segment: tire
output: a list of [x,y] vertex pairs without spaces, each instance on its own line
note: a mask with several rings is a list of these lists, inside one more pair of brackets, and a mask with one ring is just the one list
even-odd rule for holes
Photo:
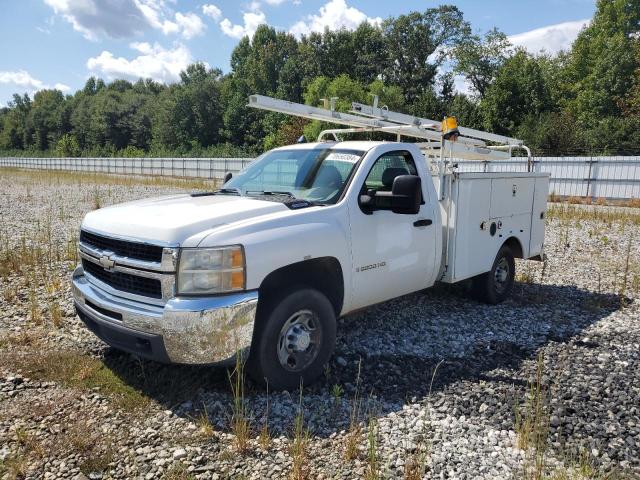
[[508,246],[502,246],[497,255],[489,272],[478,276],[473,279],[473,292],[476,299],[482,302],[495,305],[504,301],[510,296],[513,287],[515,276],[515,262],[513,254]]
[[311,384],[322,372],[334,349],[336,334],[336,318],[332,304],[323,294],[313,289],[306,288],[295,290],[273,302],[259,315],[247,367],[249,375],[260,384],[268,384],[269,389],[294,391],[299,388],[301,383],[305,386]]

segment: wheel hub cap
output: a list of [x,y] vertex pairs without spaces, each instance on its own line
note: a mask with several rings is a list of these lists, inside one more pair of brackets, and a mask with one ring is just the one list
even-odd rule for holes
[[506,258],[501,258],[496,267],[494,275],[495,282],[496,288],[500,291],[506,287],[505,283],[506,283],[509,277],[510,270],[508,262]]
[[299,325],[293,325],[288,331],[286,337],[288,345],[288,349],[297,352],[301,352],[306,350],[310,346],[311,338],[309,332],[303,327]]
[[309,310],[302,310],[295,313],[289,317],[282,327],[278,339],[277,352],[279,361],[282,367],[290,371],[298,372],[303,370],[309,366],[316,358],[319,351],[322,338],[322,334],[316,314]]

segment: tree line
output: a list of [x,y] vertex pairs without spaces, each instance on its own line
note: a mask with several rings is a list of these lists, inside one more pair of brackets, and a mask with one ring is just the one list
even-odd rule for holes
[[[317,106],[325,98],[338,97],[337,109],[347,111],[352,100],[370,104],[374,94],[390,109],[437,120],[446,115],[456,116],[462,125],[521,138],[538,154],[640,154],[640,0],[598,0],[596,13],[590,25],[582,30],[570,50],[556,55],[532,54],[511,45],[506,36],[495,28],[482,36],[474,33],[458,7],[447,5],[389,18],[380,25],[362,24],[355,30],[324,31],[299,38],[265,25],[259,26],[252,38],[244,37],[232,51],[229,74],[197,62],[187,67],[176,83],[165,85],[149,79],[107,81],[91,77],[82,89],[69,96],[55,89],[40,90],[32,96],[16,94],[6,107],[0,110],[0,150],[3,154],[77,156],[251,156],[269,148],[294,142],[303,133],[312,140],[325,125],[246,107],[248,95],[256,93]],[[468,90],[462,94],[453,84],[456,76],[464,76]]]

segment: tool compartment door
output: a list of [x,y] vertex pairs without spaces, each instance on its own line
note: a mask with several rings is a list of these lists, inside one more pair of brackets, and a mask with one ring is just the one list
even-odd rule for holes
[[545,221],[547,206],[547,199],[549,187],[549,177],[537,177],[535,183],[535,187],[533,203],[533,209],[531,219],[531,231],[529,256],[535,256],[543,253],[543,249],[545,232]]
[[495,219],[524,214],[531,214],[535,180],[533,177],[525,178],[514,177],[516,178],[494,178],[492,182],[491,203],[490,218]]
[[490,237],[487,230],[482,230],[480,225],[489,220],[491,192],[491,178],[485,179],[462,179],[457,183],[455,208],[452,212],[454,216],[452,223],[449,263],[453,266],[451,273],[450,281],[458,281],[487,271],[493,262],[494,239]]

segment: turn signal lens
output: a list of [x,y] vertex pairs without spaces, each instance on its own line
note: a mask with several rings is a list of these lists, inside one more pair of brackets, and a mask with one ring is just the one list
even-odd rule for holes
[[234,290],[240,290],[244,289],[244,271],[240,270],[242,271],[235,271],[231,273],[231,289]]
[[241,248],[239,248],[231,251],[231,267],[234,268],[244,268],[244,259],[243,252]]

